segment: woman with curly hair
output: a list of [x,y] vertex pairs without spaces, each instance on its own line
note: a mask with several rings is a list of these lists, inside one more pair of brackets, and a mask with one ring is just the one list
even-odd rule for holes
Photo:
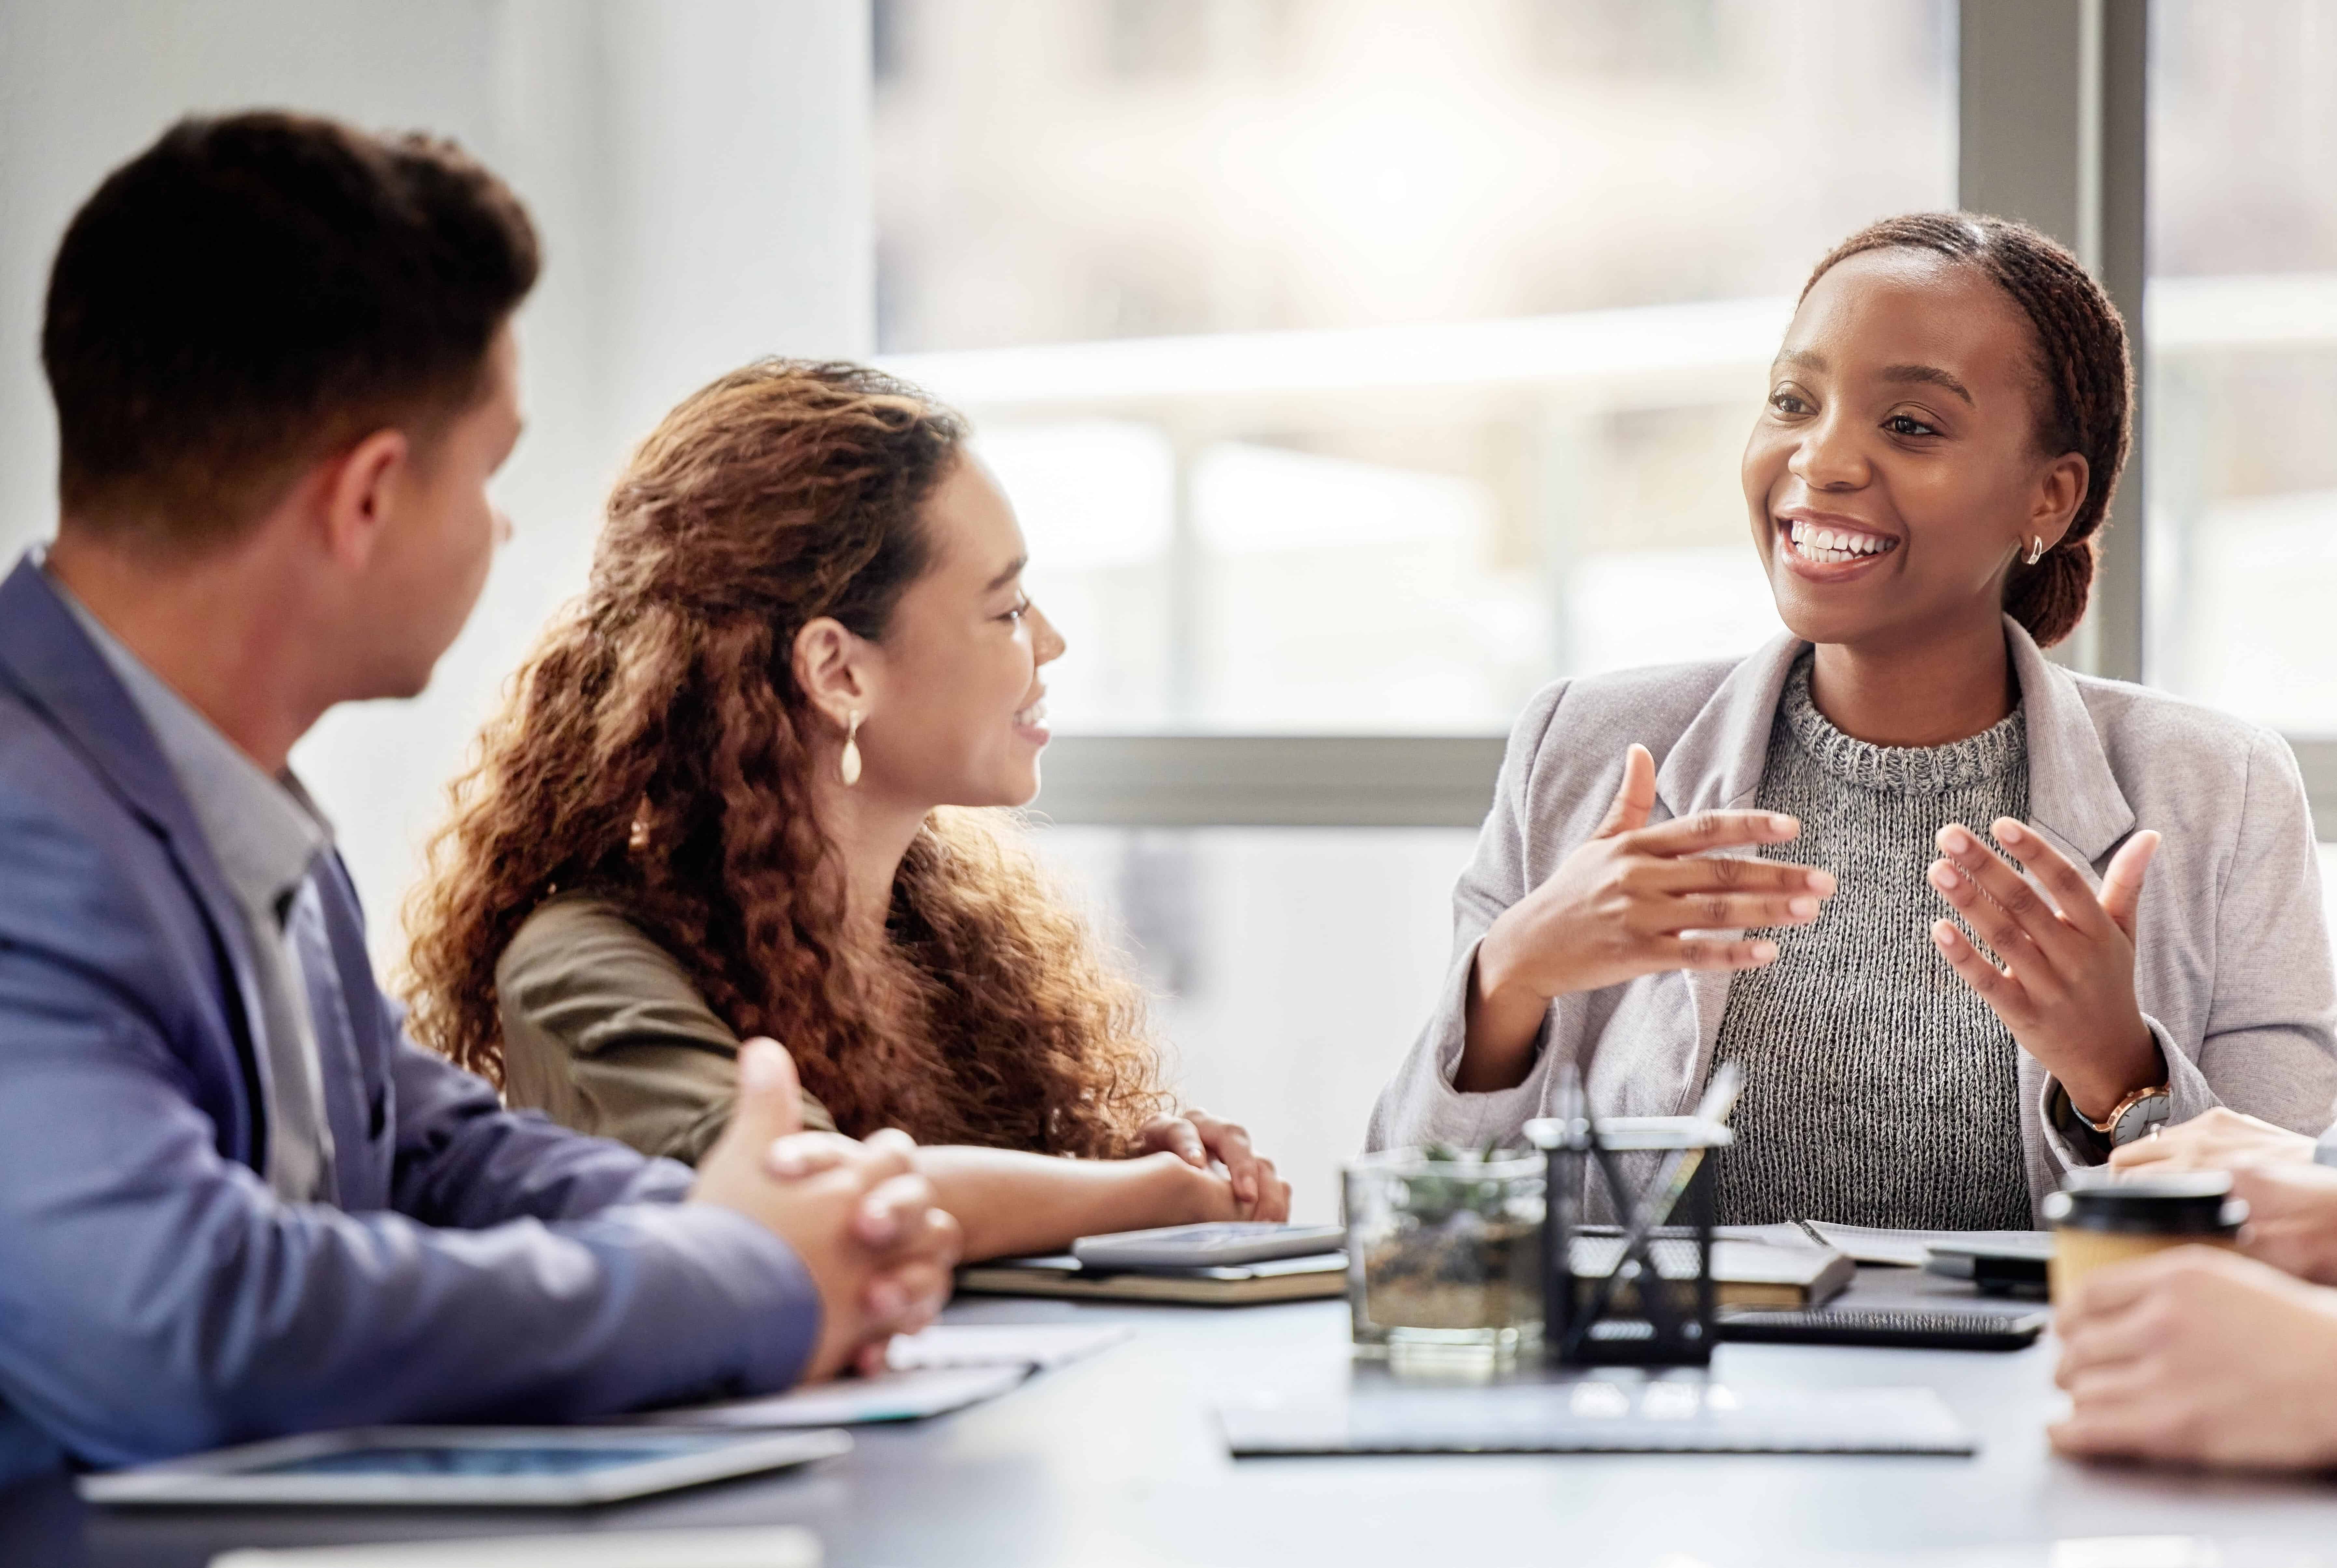
[[1240,1128],[1191,1109],[1174,1115],[1141,994],[1047,887],[1007,812],[1035,795],[1045,722],[1041,670],[1065,646],[1021,587],[1027,555],[1011,505],[964,445],[962,422],[905,385],[863,367],[770,360],[724,376],[680,404],[642,444],[614,490],[586,596],[531,655],[453,803],[410,911],[413,1029],[443,1054],[502,1083],[508,1101],[652,1153],[694,1162],[728,1120],[741,1040],[774,1037],[793,1054],[812,1121],[856,1136],[902,1127],[975,1258],[1057,1249],[1080,1234],[1216,1219],[1286,1217],[1289,1191]]
[[1788,634],[1737,664],[1677,666],[1560,682],[1538,696],[1516,726],[1491,814],[1456,895],[1457,952],[1437,1014],[1374,1114],[1374,1144],[1483,1139],[1550,1111],[1578,1070],[1600,1114],[1670,1114],[1692,1106],[1717,1062],[1745,1066],[1735,1146],[1718,1166],[1719,1217],[1733,1223],[1807,1219],[1926,1229],[2024,1228],[2069,1171],[2220,1104],[2292,1129],[2319,1128],[2337,1088],[2332,980],[2307,801],[2294,760],[2278,735],[2141,687],[2076,676],[2041,655],[2078,626],[2130,431],[2131,370],[2122,319],[2070,253],[2023,225],[1958,212],[1890,218],[1854,235],[1818,263],[1777,353],[1741,465],[1752,540]]

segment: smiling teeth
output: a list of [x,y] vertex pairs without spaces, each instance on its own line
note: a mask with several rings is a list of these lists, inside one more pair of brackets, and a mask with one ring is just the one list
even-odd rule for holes
[[1047,717],[1047,706],[1042,700],[1019,711],[1014,716],[1017,725],[1036,727],[1043,726]]
[[1896,548],[1897,541],[1885,536],[1814,526],[1801,520],[1790,523],[1790,538],[1794,550],[1807,559],[1829,564],[1886,552]]

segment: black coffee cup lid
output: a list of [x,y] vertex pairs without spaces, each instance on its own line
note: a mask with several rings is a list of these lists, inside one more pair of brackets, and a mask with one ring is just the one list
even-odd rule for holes
[[2228,1234],[2246,1219],[2246,1203],[2230,1197],[2232,1181],[2228,1173],[2208,1172],[2135,1178],[2120,1181],[2079,1178],[2045,1200],[2044,1215],[2055,1226],[2073,1229],[2156,1234]]

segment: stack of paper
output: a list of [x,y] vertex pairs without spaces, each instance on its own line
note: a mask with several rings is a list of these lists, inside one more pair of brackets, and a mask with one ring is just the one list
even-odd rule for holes
[[1807,1225],[1829,1244],[1861,1262],[1922,1268],[1929,1260],[1931,1247],[1941,1243],[2023,1252],[2049,1242],[2049,1232],[2031,1231],[1932,1231],[1882,1229],[1812,1221]]
[[750,1427],[807,1427],[915,1420],[951,1412],[1006,1393],[1036,1371],[1052,1368],[1122,1341],[1135,1331],[1130,1325],[1046,1324],[1039,1325],[937,1325],[914,1336],[896,1339],[888,1350],[888,1370],[875,1377],[848,1378],[783,1394],[651,1412],[639,1419],[660,1424]]

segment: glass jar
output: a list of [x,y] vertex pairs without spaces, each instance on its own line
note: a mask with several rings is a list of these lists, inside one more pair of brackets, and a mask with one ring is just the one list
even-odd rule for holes
[[1405,1149],[1366,1156],[1345,1168],[1344,1190],[1354,1347],[1357,1356],[1402,1359],[1416,1354],[1507,1359],[1539,1341],[1543,1316],[1541,1234],[1545,1206],[1545,1159],[1536,1151],[1494,1150],[1482,1153]]

